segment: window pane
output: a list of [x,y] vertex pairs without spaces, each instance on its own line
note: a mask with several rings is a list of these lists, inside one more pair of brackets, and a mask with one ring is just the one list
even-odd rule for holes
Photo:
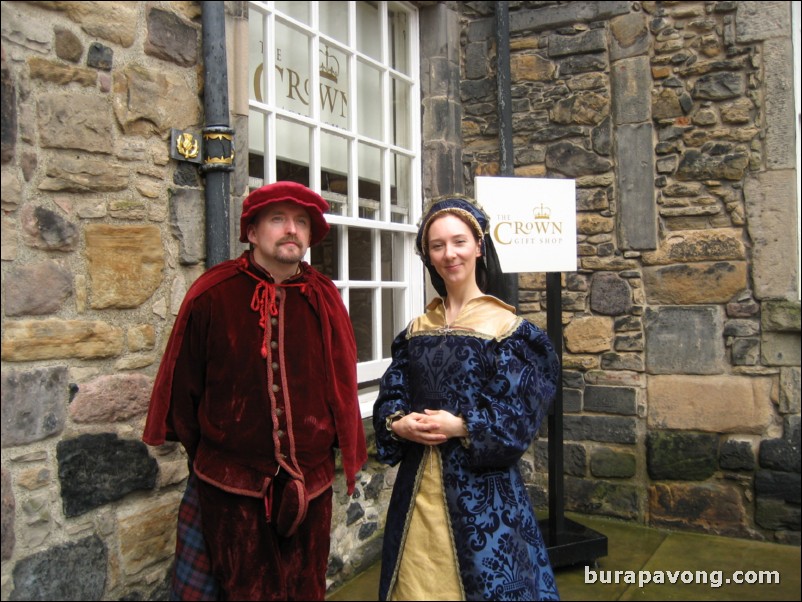
[[266,134],[264,126],[265,122],[264,115],[258,112],[250,110],[249,113],[248,128],[249,140],[249,164],[248,173],[249,177],[256,178],[264,180],[266,171],[264,163],[265,143]]
[[264,73],[264,51],[263,28],[263,20],[261,14],[253,10],[249,22],[249,75],[250,79],[249,86],[249,97],[261,102],[266,102],[266,92],[265,78],[271,74]]
[[381,153],[379,149],[365,144],[358,144],[359,184],[358,192],[359,198],[359,217],[367,219],[376,219],[380,218],[381,182]]
[[391,89],[393,97],[393,105],[392,142],[396,145],[407,149],[411,149],[411,130],[409,114],[410,104],[410,86],[406,82],[395,79],[391,79]]
[[348,14],[347,5],[339,1],[324,1],[319,2],[319,21],[321,33],[325,34],[341,42],[348,43]]
[[349,129],[348,108],[347,100],[349,81],[346,54],[336,49],[321,43],[319,53],[319,91],[320,113],[323,122],[345,129]]
[[288,1],[276,1],[275,3],[276,9],[291,17],[308,25],[310,23],[309,14],[309,2],[300,2],[296,0],[290,0]]
[[348,209],[348,144],[345,139],[322,131],[320,140],[321,146],[321,193],[331,206],[331,213],[338,215],[348,215]]
[[356,228],[349,228],[348,232],[349,248],[349,280],[372,280],[373,253],[371,239],[372,241],[371,231],[366,229]]
[[310,265],[325,275],[334,280],[341,280],[342,276],[340,268],[339,244],[342,234],[342,226],[338,225],[331,225],[331,228],[327,236],[319,243],[310,249]]
[[[249,3],[249,98],[255,106],[248,113],[248,164],[249,186],[254,189],[266,181],[289,180],[318,188],[330,207],[331,228],[328,236],[308,251],[307,258],[311,265],[337,283],[348,307],[356,337],[361,379],[376,380],[384,364],[376,361],[389,358],[392,339],[420,309],[422,276],[420,260],[409,252],[414,233],[394,231],[394,224],[413,224],[420,200],[419,154],[420,133],[416,127],[418,110],[416,56],[418,50],[417,9],[405,2],[291,2]],[[265,24],[276,28],[265,37]],[[267,70],[265,56],[273,66]],[[313,22],[320,29],[311,31]]]
[[357,120],[359,133],[377,140],[383,140],[382,131],[382,105],[381,78],[378,70],[360,61],[357,65],[358,99],[358,110]]
[[356,339],[358,362],[369,361],[373,359],[373,339],[372,335],[373,323],[373,294],[372,290],[360,289],[350,289],[349,311]]
[[391,153],[392,163],[391,214],[391,221],[395,223],[410,223],[410,203],[412,195],[412,162],[410,158],[396,153]]
[[356,7],[356,20],[357,50],[377,60],[381,60],[381,27],[379,11],[376,3],[370,2],[357,2]]
[[390,64],[392,68],[405,74],[410,75],[409,68],[409,62],[408,27],[409,17],[407,12],[390,4],[389,13],[390,57]]
[[382,231],[381,234],[381,281],[403,281],[406,268],[406,258],[404,252],[404,235],[397,232]]
[[286,174],[303,175],[302,179],[281,177],[278,179],[291,179],[308,186],[309,182],[308,171],[310,146],[309,141],[309,131],[307,127],[278,117],[276,123],[276,143],[277,157],[284,166],[278,169]]
[[405,292],[401,289],[382,289],[382,357],[387,358],[391,357],[391,344],[395,337],[405,326],[403,322],[404,308],[404,300]]
[[280,107],[306,116],[310,115],[309,44],[306,35],[282,23],[277,20],[275,25],[276,37],[276,103]]

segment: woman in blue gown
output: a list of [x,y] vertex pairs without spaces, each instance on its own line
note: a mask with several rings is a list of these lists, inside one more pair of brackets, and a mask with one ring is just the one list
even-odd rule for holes
[[379,595],[381,600],[559,600],[559,596],[547,551],[517,462],[532,443],[551,402],[560,373],[558,358],[545,332],[515,314],[513,309],[491,294],[501,273],[488,231],[488,215],[471,199],[461,196],[435,198],[421,219],[416,246],[441,297],[437,298],[394,339],[391,364],[383,377],[373,416],[379,461],[392,465],[400,463],[389,507],[384,537]]

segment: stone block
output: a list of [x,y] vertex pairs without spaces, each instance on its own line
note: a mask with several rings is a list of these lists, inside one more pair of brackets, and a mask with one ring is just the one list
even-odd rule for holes
[[63,320],[53,318],[44,320],[24,320],[5,323],[2,344],[2,359],[6,361],[24,361],[67,358],[96,359],[117,356],[122,352],[123,334],[120,329],[104,322],[96,321]]
[[610,350],[612,346],[612,320],[606,317],[590,316],[584,317],[580,316],[573,319],[564,329],[564,335],[567,349],[572,353],[596,353]]
[[601,272],[593,275],[591,282],[591,292],[590,296],[591,308],[594,312],[606,315],[616,316],[628,313],[632,306],[632,291],[629,283],[617,274],[610,272]]
[[66,366],[24,370],[2,370],[2,448],[28,444],[61,433],[64,428],[66,420],[66,408],[69,401],[69,386]]
[[611,41],[610,48],[610,53],[612,61],[648,53],[649,45],[651,38],[648,27],[647,18],[643,12],[632,13],[611,19],[610,24]]
[[144,53],[186,68],[197,63],[199,46],[198,41],[198,30],[190,24],[186,22],[175,13],[151,7],[147,15],[147,38],[144,45]]
[[172,557],[175,551],[177,512],[180,502],[181,494],[175,493],[161,497],[155,504],[129,507],[118,517],[119,527],[118,532],[122,569],[126,575],[136,575],[149,566]]
[[[784,37],[768,39],[763,46],[763,60],[765,79],[764,105],[765,109],[765,162],[768,170],[798,169],[795,151],[798,145],[797,135],[793,126],[796,115],[793,90],[794,82],[794,69],[798,73],[798,63],[787,59],[793,54],[793,45],[797,43],[786,33],[787,29],[783,26],[776,31]],[[798,47],[795,56],[800,56]],[[789,5],[781,2],[776,4]]]
[[802,458],[800,455],[800,447],[793,445],[788,439],[768,439],[761,442],[759,450],[759,463],[762,468],[786,472],[793,472],[800,473],[802,470]]
[[100,224],[90,224],[85,227],[86,255],[91,283],[91,305],[93,309],[121,309],[138,307],[148,299],[162,283],[165,264],[164,249],[158,227],[149,225],[135,226]]
[[133,491],[154,489],[158,472],[157,462],[150,456],[144,443],[137,440],[121,440],[114,433],[85,434],[72,439],[61,440],[57,445],[57,455],[64,513],[67,517],[74,517],[121,498]]
[[786,24],[791,22],[790,3],[778,1],[743,1],[735,3],[737,7],[735,20],[737,41],[742,44],[765,40],[779,35],[787,29]]
[[800,531],[801,526],[800,515],[800,506],[789,504],[781,500],[769,497],[757,497],[755,504],[755,520],[756,524],[765,529],[774,530],[785,530]]
[[647,299],[651,304],[686,305],[725,303],[731,300],[733,296],[748,286],[748,276],[747,263],[743,261],[720,261],[666,266],[644,267],[643,278]]
[[717,307],[664,307],[659,309],[647,309],[644,320],[646,339],[646,369],[653,374],[718,374],[724,371],[723,321],[721,310]]
[[2,469],[2,492],[0,520],[2,524],[2,539],[0,548],[2,560],[5,561],[11,558],[13,554],[16,542],[14,526],[16,511],[16,502],[13,491],[10,472],[4,467]]
[[108,549],[98,536],[92,536],[80,540],[55,546],[21,559],[15,564],[13,572],[14,588],[9,600],[100,600],[104,598],[107,576]]
[[645,265],[664,265],[705,261],[746,260],[746,253],[742,238],[742,232],[733,228],[722,228],[713,230],[700,230],[678,231],[671,232],[661,243],[657,250],[643,253],[643,260]]
[[648,428],[706,431],[716,433],[749,433],[760,435],[770,427],[774,418],[774,409],[772,399],[772,379],[768,377],[754,377],[733,375],[705,376],[683,375],[649,376],[647,387],[647,397],[649,401]]
[[637,391],[633,388],[623,387],[586,386],[584,394],[584,400],[583,409],[588,412],[595,412],[633,416],[637,414]]
[[799,333],[780,333],[764,332],[761,338],[761,349],[762,361],[765,365],[774,366],[799,366],[802,362],[802,347],[799,342],[801,338]]
[[[652,81],[650,75],[649,59],[646,55],[613,62],[611,66],[611,81],[613,100],[613,121],[617,126],[625,124],[636,124],[649,122],[651,118],[651,97]],[[619,152],[629,153],[629,149],[619,146]],[[646,130],[652,132],[651,127]]]
[[716,472],[717,464],[718,436],[714,434],[658,431],[648,433],[646,442],[647,454],[647,466],[650,477],[655,480],[701,481],[709,478]]
[[752,266],[750,272],[753,280],[754,294],[758,300],[771,299],[788,299],[796,297],[799,265],[799,258],[797,249],[796,208],[798,173],[792,169],[761,172],[747,177],[744,183],[744,201],[748,234],[752,242]]
[[564,439],[571,441],[593,441],[609,443],[634,444],[637,440],[637,419],[629,417],[609,416],[564,416]]
[[71,273],[59,264],[50,260],[25,265],[21,265],[9,270],[3,279],[3,287],[5,295],[5,316],[44,315],[56,313],[62,306],[64,302],[73,293],[73,286]]
[[780,391],[779,410],[781,414],[799,414],[801,405],[800,400],[800,393],[802,377],[802,373],[799,367],[783,367],[780,372]]
[[653,128],[649,122],[635,125],[621,125],[616,130],[616,145],[619,150],[617,177],[620,204],[619,229],[622,247],[626,249],[646,251],[656,249],[658,244],[657,227],[657,207],[654,196],[654,187]]
[[638,517],[639,497],[638,487],[628,484],[597,480],[583,479],[569,476],[565,478],[566,510],[587,514],[602,515],[633,520]]
[[153,383],[150,378],[142,374],[115,374],[103,375],[78,387],[78,391],[69,407],[69,413],[72,420],[81,423],[119,422],[147,412]]
[[802,494],[800,474],[773,470],[762,470],[756,471],[754,488],[756,495],[775,498],[799,505],[801,500]]
[[764,331],[771,332],[799,332],[802,328],[802,321],[799,301],[777,300],[769,300],[761,303],[761,324]]
[[736,487],[726,484],[691,484],[677,483],[667,484],[659,483],[649,488],[649,513],[651,526],[683,529],[695,529],[711,533],[734,536],[747,536],[749,521],[741,492]]
[[202,262],[205,258],[206,252],[205,243],[206,239],[205,226],[205,202],[199,190],[188,188],[173,189],[169,202],[170,222],[172,231],[179,243],[179,262],[183,265],[194,265]]
[[742,441],[731,439],[722,443],[719,449],[719,467],[725,470],[752,471],[755,469],[755,456],[752,445],[749,441]]
[[590,469],[594,477],[601,478],[630,478],[634,476],[636,472],[636,456],[632,453],[615,451],[608,448],[601,448],[591,455]]
[[563,447],[564,459],[563,457],[564,474],[579,477],[585,477],[587,468],[587,452],[584,446],[580,444],[566,443]]

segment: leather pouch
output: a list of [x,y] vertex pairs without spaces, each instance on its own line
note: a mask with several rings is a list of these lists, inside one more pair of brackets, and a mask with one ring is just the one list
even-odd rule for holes
[[309,502],[304,482],[296,479],[290,479],[285,481],[273,481],[272,502],[272,520],[277,533],[284,538],[293,536],[306,516]]

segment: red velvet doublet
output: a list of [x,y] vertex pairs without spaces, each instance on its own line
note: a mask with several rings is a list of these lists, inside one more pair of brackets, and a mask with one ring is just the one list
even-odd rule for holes
[[[171,438],[182,442],[202,483],[200,497],[204,531],[216,573],[224,588],[235,581],[221,563],[248,569],[263,561],[270,570],[290,576],[298,559],[287,558],[279,562],[278,540],[297,541],[286,549],[301,555],[316,537],[327,549],[307,567],[325,578],[329,521],[320,519],[331,515],[331,486],[334,476],[334,446],[340,447],[349,493],[354,489],[355,475],[366,459],[364,436],[356,394],[356,349],[350,320],[334,284],[305,263],[296,277],[277,285],[245,255],[210,269],[191,287],[178,314],[154,387],[143,441],[156,446]],[[284,503],[292,486],[298,492],[289,505]],[[298,502],[304,513],[309,502],[309,517],[296,513]],[[240,518],[225,519],[229,511]],[[247,562],[242,555],[257,555]],[[228,499],[225,509],[216,505]],[[253,591],[257,598],[268,593]]]
[[299,467],[309,478],[307,486],[312,496],[328,487],[333,479],[334,418],[326,399],[326,373],[321,370],[323,351],[320,322],[302,290],[301,279],[295,279],[296,286],[277,286],[273,303],[274,316],[267,307],[264,328],[260,325],[259,301],[254,299],[257,282],[248,274],[243,273],[210,289],[195,301],[175,370],[173,386],[172,420],[180,439],[194,457],[194,468],[199,478],[231,493],[259,497],[264,497],[271,477],[282,467],[292,473],[291,454],[295,455]]

